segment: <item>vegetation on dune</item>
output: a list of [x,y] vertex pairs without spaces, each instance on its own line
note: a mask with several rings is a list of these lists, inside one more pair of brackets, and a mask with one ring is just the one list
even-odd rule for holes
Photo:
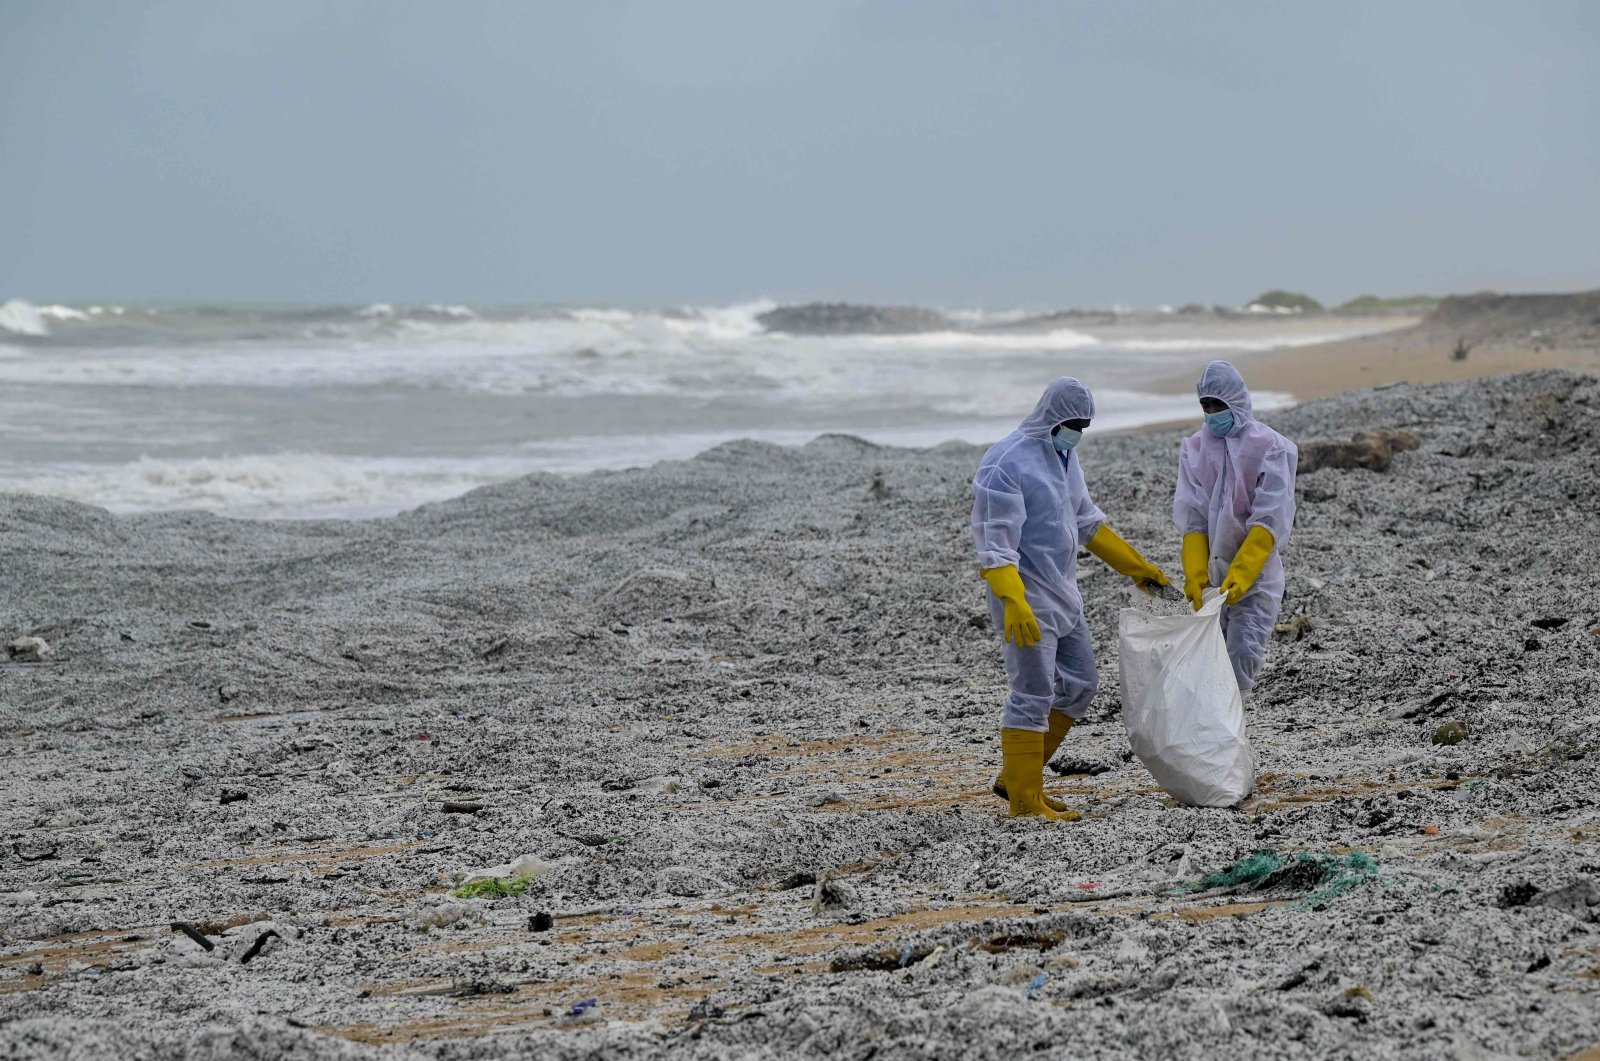
[[1324,308],[1320,302],[1306,294],[1275,289],[1267,292],[1252,300],[1248,305],[1259,305],[1274,309],[1281,308],[1302,312],[1321,312]]
[[1439,302],[1438,297],[1427,295],[1417,295],[1392,298],[1383,298],[1369,293],[1351,299],[1336,308],[1341,312],[1355,312],[1409,310],[1430,310]]

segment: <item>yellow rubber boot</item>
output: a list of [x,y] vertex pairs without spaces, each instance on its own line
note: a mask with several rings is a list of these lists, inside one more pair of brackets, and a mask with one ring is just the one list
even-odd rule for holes
[[1258,525],[1250,528],[1233,561],[1219,589],[1226,598],[1227,605],[1235,605],[1244,596],[1259,577],[1275,545],[1274,536],[1265,528]]
[[1197,612],[1201,608],[1203,591],[1209,582],[1209,539],[1205,532],[1191,532],[1184,534],[1182,542],[1182,560],[1185,578],[1185,594]]
[[[1072,718],[1058,711],[1051,711],[1049,715],[1049,730],[1044,736],[1042,758],[1042,765],[1047,766],[1075,722]],[[1042,794],[1041,798],[1046,806],[1059,813],[1068,814],[1075,820],[1077,815],[1069,810],[1066,804],[1060,800],[1047,794]],[[1002,799],[1010,800],[1008,790],[1001,777],[997,777],[992,787],[993,793]]]
[[1133,580],[1137,588],[1149,595],[1152,591],[1148,585],[1165,586],[1169,584],[1169,580],[1160,568],[1146,560],[1141,554],[1106,523],[1102,523],[1085,547],[1114,570]]
[[1075,820],[1080,816],[1071,811],[1057,812],[1044,803],[1042,773],[1045,734],[1028,730],[1002,728],[1001,735],[1003,763],[999,780],[1007,789],[1011,816],[1040,816],[1050,820]]

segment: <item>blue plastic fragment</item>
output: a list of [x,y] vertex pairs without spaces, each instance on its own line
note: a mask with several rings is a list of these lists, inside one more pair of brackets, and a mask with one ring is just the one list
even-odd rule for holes
[[1025,993],[1025,997],[1031,1000],[1035,995],[1038,990],[1044,986],[1048,979],[1048,975],[1043,972],[1039,972],[1031,981]]
[[572,1006],[568,1015],[571,1017],[577,1017],[582,1016],[585,1012],[598,1003],[598,998],[588,998],[577,1003]]
[[899,964],[902,968],[909,963],[913,955],[913,944],[908,941],[904,943],[899,956]]

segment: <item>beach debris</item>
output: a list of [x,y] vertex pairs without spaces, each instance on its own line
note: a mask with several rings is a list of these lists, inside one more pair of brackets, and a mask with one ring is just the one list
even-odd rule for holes
[[1431,740],[1434,745],[1445,746],[1452,746],[1460,743],[1469,736],[1469,728],[1466,722],[1457,720],[1444,723],[1434,731]]
[[1274,635],[1277,639],[1293,643],[1301,640],[1314,628],[1311,620],[1303,614],[1296,614],[1286,621],[1274,625]]
[[814,808],[819,808],[831,805],[842,804],[846,802],[844,796],[832,791],[826,791],[814,797],[808,801],[808,805]]
[[1531,621],[1531,625],[1539,629],[1549,631],[1558,629],[1567,624],[1570,620],[1565,617],[1543,617]]
[[1085,775],[1090,776],[1097,776],[1111,771],[1116,768],[1110,764],[1080,758],[1064,757],[1059,757],[1048,764],[1049,768],[1059,776]]
[[220,685],[217,690],[219,701],[224,704],[229,703],[237,699],[242,695],[242,691],[238,687],[227,685]]
[[1048,973],[1041,971],[1034,976],[1030,981],[1024,993],[1024,997],[1031,1000],[1035,997],[1039,990],[1043,988],[1048,981]]
[[1361,469],[1377,472],[1387,471],[1396,453],[1418,449],[1421,443],[1414,434],[1397,428],[1354,433],[1350,442],[1309,442],[1300,447],[1297,474],[1305,474],[1325,468],[1346,470]]
[[832,871],[824,871],[816,880],[812,902],[812,911],[815,916],[826,912],[846,909],[855,904],[857,898],[854,890],[845,883],[835,879]]
[[176,932],[180,932],[208,952],[215,950],[216,944],[192,924],[187,922],[171,922],[171,929]]
[[14,662],[29,663],[42,662],[53,654],[53,649],[43,638],[32,636],[20,636],[7,643],[6,648],[7,659]]
[[249,799],[248,793],[242,790],[225,788],[220,791],[219,804],[224,805]]
[[1497,904],[1500,908],[1513,908],[1525,906],[1541,893],[1541,889],[1527,881],[1505,886],[1501,890]]
[[1451,360],[1456,361],[1466,361],[1471,350],[1478,344],[1470,342],[1464,338],[1458,337],[1456,340],[1451,352]]
[[549,931],[555,925],[555,917],[547,911],[539,911],[529,917],[528,922],[528,929],[533,932],[542,932]]
[[722,1005],[707,998],[701,998],[689,1011],[688,1020],[692,1022],[699,1022],[721,1018],[725,1016],[726,1010]]
[[447,904],[429,908],[421,912],[413,921],[413,926],[423,931],[433,928],[446,928],[459,922],[473,913],[472,908],[457,904]]
[[881,501],[888,499],[893,493],[886,480],[886,473],[881,470],[877,470],[873,472],[871,483],[867,492],[867,497],[872,500]]
[[1016,932],[1004,933],[974,943],[975,949],[993,954],[997,954],[1015,950],[1036,950],[1042,953],[1051,949],[1060,944],[1065,938],[1065,933],[1060,931],[1021,930]]
[[1259,891],[1281,890],[1303,892],[1302,905],[1314,907],[1324,905],[1369,880],[1377,879],[1377,863],[1370,855],[1358,851],[1343,855],[1329,855],[1301,852],[1286,857],[1270,850],[1260,850],[1243,857],[1223,869],[1203,876],[1173,890],[1173,894],[1190,894],[1202,892]]
[[22,840],[12,843],[12,851],[22,862],[36,862],[54,859],[58,857],[59,845],[52,841],[40,840]]
[[815,873],[807,871],[799,871],[785,876],[772,885],[772,891],[785,891],[816,883],[817,878]]
[[447,993],[447,997],[464,998],[498,994],[512,994],[517,990],[516,985],[490,980],[471,979],[452,987]]
[[909,941],[898,947],[878,947],[830,961],[829,970],[835,973],[867,971],[893,971],[924,962],[937,950],[942,951],[942,947],[926,944],[914,945]]
[[1600,921],[1600,889],[1591,878],[1582,877],[1559,888],[1546,891],[1531,900],[1528,905],[1546,907],[1585,921]]
[[602,1019],[602,1007],[598,998],[588,998],[574,1004],[562,1014],[558,1022],[564,1025],[571,1024],[596,1022]]
[[269,922],[264,924],[239,954],[238,960],[241,965],[246,964],[263,953],[272,940],[282,940],[282,935],[273,923]]
[[479,802],[465,801],[456,801],[448,800],[443,802],[442,809],[444,813],[476,814],[483,808]]
[[658,879],[658,886],[668,894],[684,897],[699,897],[709,893],[730,891],[726,883],[702,871],[686,866],[674,866],[662,871]]
[[923,969],[931,969],[938,965],[948,950],[945,945],[940,944],[917,962],[917,967]]
[[494,878],[507,878],[520,876],[537,877],[542,876],[555,868],[552,864],[545,862],[530,852],[506,863],[466,872],[456,879],[463,884]]

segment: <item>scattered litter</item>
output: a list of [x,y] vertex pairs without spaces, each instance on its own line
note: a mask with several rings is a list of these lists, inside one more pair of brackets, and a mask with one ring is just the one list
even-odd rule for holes
[[425,731],[418,734],[416,738],[419,741],[427,741],[431,740],[431,733],[426,731]]
[[280,933],[274,928],[266,928],[257,935],[244,951],[240,954],[239,959],[240,964],[246,964],[262,953],[267,946],[269,941],[282,938]]
[[1559,888],[1544,892],[1531,900],[1530,904],[1556,910],[1582,920],[1591,922],[1600,920],[1600,889],[1591,878],[1583,877]]
[[528,923],[529,930],[535,932],[544,932],[550,930],[554,925],[555,919],[548,911],[540,911],[530,916]]
[[171,926],[172,930],[181,933],[200,946],[207,952],[214,951],[216,944],[202,933],[193,925],[187,922],[172,922]]
[[664,869],[658,877],[659,888],[668,894],[689,898],[699,897],[711,893],[719,893],[731,890],[728,884],[706,873],[688,866],[677,866]]
[[1433,745],[1449,746],[1457,744],[1466,739],[1469,734],[1469,727],[1465,721],[1450,721],[1438,727],[1431,736]]
[[1500,893],[1497,905],[1503,908],[1512,908],[1525,906],[1535,898],[1542,890],[1527,881],[1503,887]]
[[816,914],[845,909],[855,904],[856,896],[853,889],[843,882],[835,880],[831,871],[825,871],[816,881],[812,904],[812,913]]
[[556,867],[543,861],[530,852],[510,862],[467,872],[456,879],[463,886],[480,881],[500,879],[523,878],[530,880],[543,876]]
[[460,801],[447,801],[443,802],[442,809],[444,813],[476,814],[482,809],[482,805],[476,802]]
[[464,998],[498,994],[513,994],[517,989],[515,985],[495,981],[479,980],[474,979],[454,986],[447,992],[448,997]]
[[424,910],[413,922],[415,926],[424,930],[432,928],[444,928],[455,924],[471,914],[471,908],[459,905],[441,905]]
[[566,1024],[588,1023],[597,1021],[602,1018],[602,1008],[598,998],[588,998],[572,1005],[562,1016],[559,1023]]
[[917,967],[923,969],[931,969],[939,964],[946,952],[946,947],[942,944],[937,946],[917,963]]
[[1033,977],[1025,991],[1025,998],[1032,1000],[1038,991],[1048,982],[1048,974],[1044,972],[1040,972]]
[[1364,851],[1335,856],[1301,852],[1287,858],[1264,849],[1244,857],[1225,868],[1174,889],[1174,894],[1237,890],[1264,891],[1279,889],[1307,892],[1301,903],[1308,906],[1325,904],[1369,880],[1377,879],[1377,862]]
[[248,793],[242,790],[232,789],[222,789],[219,801],[221,805],[227,805],[235,802],[248,800]]
[[806,871],[792,873],[776,882],[771,889],[775,891],[781,891],[790,890],[808,885],[814,885],[817,879],[814,873]]
[[42,662],[53,654],[53,649],[44,639],[32,636],[20,636],[9,642],[6,646],[7,659],[20,663]]

